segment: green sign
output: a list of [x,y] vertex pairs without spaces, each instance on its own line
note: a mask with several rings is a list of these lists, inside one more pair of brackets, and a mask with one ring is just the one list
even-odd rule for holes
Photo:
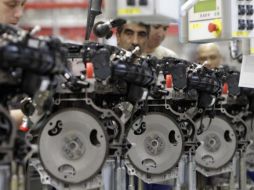
[[212,11],[216,11],[216,0],[198,0],[200,1],[196,3],[194,7],[194,13],[198,13]]

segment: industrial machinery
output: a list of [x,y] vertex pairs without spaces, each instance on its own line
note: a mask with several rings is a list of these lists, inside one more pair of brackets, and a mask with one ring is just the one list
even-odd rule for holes
[[254,34],[253,21],[253,5],[254,7],[253,1],[249,0],[232,0],[228,1],[218,0],[207,0],[203,1],[193,0],[187,1],[181,1],[180,22],[180,41],[184,43],[191,42],[210,42],[226,40],[242,40],[242,50],[243,54],[242,59],[242,66],[240,80],[240,86],[244,87],[253,88],[252,79],[253,68],[250,63],[253,61],[252,51],[253,47],[252,39]]
[[[22,162],[28,151],[24,138],[23,138],[17,134],[17,127],[9,115],[8,102],[17,95],[25,93],[33,98],[37,110],[43,111],[47,106],[47,103],[51,95],[51,91],[54,87],[55,76],[59,74],[65,74],[65,63],[64,56],[66,52],[64,48],[59,46],[60,44],[57,39],[49,38],[38,38],[33,36],[34,30],[28,32],[12,26],[6,25],[0,25],[0,58],[1,62],[0,66],[1,78],[0,86],[1,92],[1,123],[0,127],[1,131],[1,160],[1,189],[13,189],[18,188],[18,182],[21,186],[19,187],[23,189],[24,181],[23,167]],[[20,183],[16,180],[19,174]]]
[[[219,175],[230,175],[229,179],[215,185],[222,186],[226,183],[231,188],[246,189],[253,186],[246,178],[246,168],[253,172],[253,99],[253,90],[238,87],[240,76],[239,72],[223,68],[211,70],[201,65],[177,58],[167,57],[160,59],[153,57],[141,57],[136,54],[139,50],[138,46],[131,52],[117,47],[88,41],[96,16],[100,14],[101,1],[93,0],[90,5],[86,41],[81,45],[62,42],[54,38],[42,39],[34,36],[34,31],[28,32],[6,25],[0,25],[0,68],[6,77],[1,82],[1,108],[5,107],[7,103],[6,97],[24,92],[31,97],[22,102],[22,110],[27,118],[26,145],[30,148],[23,159],[39,173],[42,184],[58,189],[79,190],[101,188],[106,185],[103,175],[108,165],[112,165],[113,175],[109,189],[120,190],[133,187],[132,176],[135,176],[147,183],[165,183],[175,178],[177,190],[183,187],[197,190],[196,171],[204,176],[215,178]],[[234,37],[252,37],[252,29],[241,27],[243,22],[250,25],[252,1],[229,1],[226,8],[226,2],[221,0],[207,0],[198,2],[188,13],[188,40],[197,42],[226,39]],[[12,160],[15,132],[12,122],[6,109],[2,109],[1,114],[1,162]],[[123,24],[122,20],[114,20],[108,23],[98,23],[94,29],[99,37],[109,37],[111,28]],[[139,1],[139,6],[149,6],[156,1]],[[123,1],[131,8],[138,1]],[[204,36],[195,34],[198,27]],[[238,14],[237,22],[231,16]],[[126,183],[127,173],[130,180]]]
[[[233,38],[253,38],[253,3],[252,1],[231,0],[227,1],[219,0],[205,0],[203,1],[188,1],[183,5],[181,10],[182,22],[181,41],[186,42],[202,42],[221,40],[230,40]],[[193,2],[192,6],[183,6],[189,3],[189,2]],[[187,22],[187,27],[184,26]]]
[[[211,186],[227,186],[231,189],[247,189],[246,178],[246,170],[250,167],[251,141],[252,101],[252,90],[238,87],[238,83],[242,87],[253,88],[253,82],[252,75],[253,71],[251,63],[253,62],[253,56],[251,52],[253,33],[253,1],[230,0],[230,1],[217,0],[191,1],[181,1],[180,22],[180,42],[210,42],[226,40],[233,40],[233,45],[231,49],[234,55],[233,58],[237,59],[242,62],[241,74],[235,71],[228,71],[225,87],[228,88],[221,96],[212,110],[208,111],[209,116],[199,117],[205,125],[209,126],[205,133],[206,136],[198,136],[198,139],[201,143],[196,153],[197,169],[201,174],[207,177],[213,175],[212,180],[217,181]],[[237,41],[242,41],[242,56],[239,52]],[[216,180],[217,176],[224,173],[224,180]],[[219,166],[216,159],[222,161],[224,158],[226,162]],[[230,138],[226,138],[225,132],[229,133]],[[248,159],[246,168],[246,155]],[[224,133],[224,137],[218,137]],[[228,145],[223,148],[227,143]]]
[[[224,73],[220,71],[213,71],[181,59],[167,58],[160,60],[149,57],[145,58],[137,57],[134,52],[130,52],[111,46],[88,42],[81,46],[69,44],[69,61],[70,68],[85,62],[85,67],[76,73],[79,80],[69,85],[68,81],[60,80],[52,101],[51,109],[39,116],[36,110],[29,118],[31,123],[27,138],[32,149],[30,163],[40,174],[42,183],[50,185],[58,189],[65,187],[72,189],[92,189],[102,187],[101,170],[107,160],[114,160],[118,168],[116,176],[116,189],[124,188],[120,180],[126,175],[119,161],[126,164],[129,175],[135,175],[149,183],[161,182],[178,177],[178,163],[184,156],[194,152],[196,144],[195,140],[196,128],[192,118],[187,115],[188,109],[195,107],[211,107],[214,103],[214,99],[220,94]],[[171,75],[174,84],[171,90],[167,89],[165,85],[166,79],[156,80],[161,75]],[[91,61],[95,72],[91,72]],[[83,61],[77,61],[79,56]],[[180,104],[183,100],[187,104]]]
[[[52,186],[58,189],[94,189],[102,186],[101,171],[106,160],[113,160],[126,163],[129,175],[135,175],[147,182],[160,182],[178,177],[178,169],[179,161],[187,154],[194,151],[196,129],[194,123],[187,113],[190,108],[197,107],[211,107],[214,103],[214,99],[220,94],[224,73],[220,71],[212,71],[193,63],[181,59],[167,58],[160,60],[151,57],[143,58],[136,55],[137,47],[131,52],[111,46],[91,42],[87,42],[82,45],[64,44],[55,39],[44,39],[36,38],[30,33],[3,25],[3,30],[1,52],[1,67],[8,76],[16,77],[13,85],[6,83],[8,87],[18,87],[31,96],[31,100],[23,102],[22,109],[28,119],[28,131],[26,135],[26,140],[30,150],[25,159],[37,170],[43,184]],[[33,76],[38,80],[37,87],[22,88],[26,81]],[[74,74],[73,70],[78,64],[82,64],[82,69]],[[164,84],[171,82],[165,80],[164,76],[173,82],[173,88]],[[37,73],[36,75],[22,75],[23,71]],[[21,70],[21,75],[14,75],[13,69]],[[116,174],[124,176],[123,169]],[[34,64],[29,66],[31,59]],[[184,100],[187,104],[180,104]],[[60,75],[56,81],[56,75]],[[139,151],[145,153],[139,155]],[[118,178],[117,184],[121,184]],[[121,163],[118,167],[122,167]]]

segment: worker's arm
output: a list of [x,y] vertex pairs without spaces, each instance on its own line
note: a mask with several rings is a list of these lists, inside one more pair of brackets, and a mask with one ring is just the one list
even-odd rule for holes
[[15,109],[10,111],[11,116],[15,122],[15,123],[18,128],[21,124],[24,116],[23,112],[19,109]]

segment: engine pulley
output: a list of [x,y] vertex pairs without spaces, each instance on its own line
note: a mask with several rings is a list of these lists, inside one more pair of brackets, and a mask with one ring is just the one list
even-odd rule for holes
[[[195,158],[196,161],[199,166],[209,169],[217,169],[225,165],[231,160],[235,153],[237,146],[237,139],[236,134],[230,124],[226,120],[221,117],[217,116],[212,119],[206,116],[202,120],[202,125],[204,126],[204,130],[201,134],[197,136],[198,141],[202,144],[197,148]],[[200,126],[201,119],[196,124]]]
[[184,141],[182,133],[175,121],[166,115],[162,113],[150,113],[141,118],[136,119],[128,133],[127,138],[131,146],[130,150],[127,153],[128,158],[135,168],[144,173],[148,173],[152,175],[156,175],[161,174],[167,172],[177,164],[179,160],[182,155]]
[[79,109],[64,109],[52,115],[52,116],[48,121],[42,131],[39,143],[39,152],[41,161],[47,172],[59,180],[65,183],[76,184],[83,182],[97,174],[97,173],[101,168],[106,158],[108,150],[108,146],[107,137],[99,120],[89,112]]

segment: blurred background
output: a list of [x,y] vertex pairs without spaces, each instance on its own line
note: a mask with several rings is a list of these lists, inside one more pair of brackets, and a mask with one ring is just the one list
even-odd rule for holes
[[[61,36],[63,39],[78,42],[83,42],[85,34],[86,26],[85,28],[89,2],[89,0],[28,0],[25,9],[25,13],[20,25],[25,28],[29,29],[37,25],[41,25],[42,29],[38,35],[52,35]],[[187,60],[195,61],[195,52],[197,44],[181,44],[179,41],[178,21],[170,22],[168,30],[167,36],[162,45],[173,50],[178,54],[180,58],[189,59]],[[236,68],[238,70],[240,70],[240,65],[237,61],[230,59],[229,46],[229,42],[217,42],[220,47],[222,54],[224,57],[224,63]],[[111,11],[110,2],[114,3],[114,0],[111,1],[109,0],[109,3],[103,2],[103,13],[96,20],[101,20],[108,19],[107,13]],[[178,1],[172,0],[168,0],[169,6],[172,9],[178,9]],[[105,43],[116,45],[115,36],[107,41],[102,41]],[[96,37],[92,34],[91,40],[97,41]],[[179,14],[175,10],[175,14]],[[174,16],[178,19],[178,15]]]

